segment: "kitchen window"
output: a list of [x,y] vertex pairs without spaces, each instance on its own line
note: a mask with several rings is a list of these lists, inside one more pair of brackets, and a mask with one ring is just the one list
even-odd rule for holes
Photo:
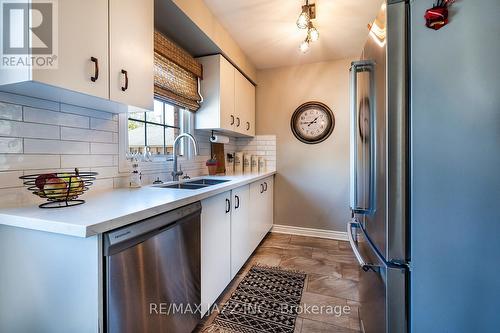
[[[154,100],[154,112],[130,112],[128,118],[128,131],[129,153],[134,153],[143,154],[148,148],[153,156],[168,156],[173,154],[173,141],[181,132],[191,132],[192,129],[185,126],[181,126],[183,118],[190,117],[189,111],[159,100]],[[181,146],[180,152],[181,156],[183,150]]]

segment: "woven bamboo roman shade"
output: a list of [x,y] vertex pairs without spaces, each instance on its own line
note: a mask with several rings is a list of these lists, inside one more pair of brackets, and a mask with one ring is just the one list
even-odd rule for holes
[[202,66],[188,53],[159,32],[155,30],[154,39],[154,89],[155,97],[185,108],[195,112],[200,107],[200,103],[202,99],[198,91],[198,78],[202,78]]

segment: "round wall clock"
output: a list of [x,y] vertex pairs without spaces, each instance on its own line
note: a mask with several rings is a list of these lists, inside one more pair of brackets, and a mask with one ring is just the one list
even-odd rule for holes
[[294,112],[291,118],[291,129],[296,138],[301,141],[308,144],[314,144],[319,143],[327,139],[333,131],[335,124],[335,120],[332,110],[326,105],[319,102],[308,102],[299,106]]

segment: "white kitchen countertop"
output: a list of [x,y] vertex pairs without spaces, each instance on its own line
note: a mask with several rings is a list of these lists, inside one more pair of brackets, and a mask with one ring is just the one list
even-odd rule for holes
[[275,171],[258,174],[222,176],[204,176],[191,179],[203,178],[226,179],[230,181],[196,190],[159,188],[151,185],[135,189],[130,188],[116,189],[85,196],[86,203],[77,206],[54,209],[42,209],[35,205],[24,207],[5,209],[0,210],[0,224],[79,237],[88,237],[118,228],[177,208],[262,179],[274,175]]

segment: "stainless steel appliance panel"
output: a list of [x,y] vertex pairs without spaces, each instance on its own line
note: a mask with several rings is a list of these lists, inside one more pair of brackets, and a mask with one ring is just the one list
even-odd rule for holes
[[[111,333],[144,332],[165,332],[180,333],[191,332],[200,320],[200,313],[195,312],[200,301],[200,216],[201,206],[197,203],[138,223],[132,226],[117,230],[105,235],[105,248],[107,332]],[[173,304],[184,307],[179,311],[173,311]],[[187,311],[189,305],[192,310]]]
[[[353,68],[367,68],[354,76],[351,67],[351,207],[353,214],[353,219],[349,224],[348,230],[353,250],[364,271],[360,279],[360,293],[361,297],[360,318],[363,329],[367,332],[390,332],[403,333],[407,331],[409,295],[407,286],[409,273],[407,263],[410,256],[407,247],[408,200],[407,195],[408,167],[408,140],[407,61],[407,27],[408,8],[405,1],[393,1],[383,6],[373,24],[359,61],[353,63]],[[370,135],[363,137],[364,128],[370,129]],[[360,117],[363,113],[370,116]]]
[[408,89],[409,76],[408,59],[408,28],[409,6],[405,1],[387,5],[387,98],[387,222],[387,248],[385,257],[387,261],[405,262],[410,260],[408,227],[409,221],[409,202],[408,187],[410,168],[409,157],[409,134],[410,136]]
[[363,214],[362,220],[368,233],[378,249],[386,256],[387,214],[386,200],[387,192],[387,168],[386,161],[387,157],[386,140],[387,135],[386,118],[387,111],[386,102],[387,89],[386,88],[387,79],[386,64],[387,66],[386,51],[387,43],[385,35],[372,32],[375,31],[386,31],[386,14],[385,10],[381,10],[378,15],[373,24],[374,27],[370,33],[362,53],[362,60],[371,62],[373,65],[373,72],[371,85],[374,87],[370,97],[370,105],[372,109],[371,126],[373,133],[370,140],[373,140],[373,165],[374,171],[369,182],[373,183],[373,209],[367,214]]

